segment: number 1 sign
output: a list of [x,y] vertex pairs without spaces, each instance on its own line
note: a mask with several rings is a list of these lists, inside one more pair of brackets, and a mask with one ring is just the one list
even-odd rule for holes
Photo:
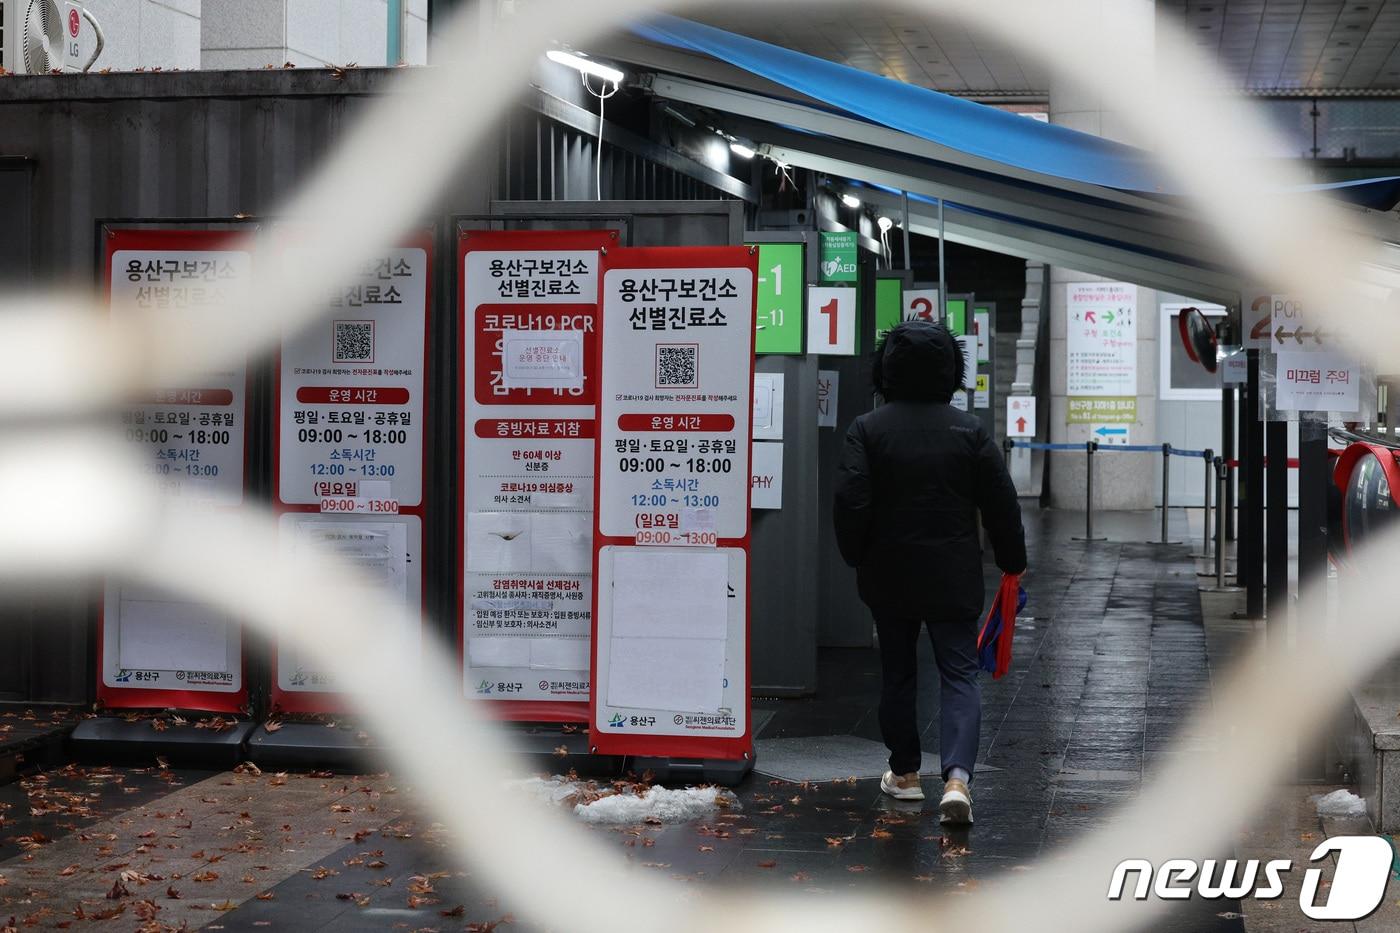
[[853,288],[833,287],[810,287],[808,291],[807,316],[807,352],[811,354],[852,356],[857,354],[856,340],[857,330],[857,290]]

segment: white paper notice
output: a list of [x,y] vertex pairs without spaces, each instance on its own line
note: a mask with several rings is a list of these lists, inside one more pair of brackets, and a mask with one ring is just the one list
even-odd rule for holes
[[1340,414],[1350,414],[1359,411],[1359,385],[1361,377],[1361,368],[1354,359],[1329,351],[1289,351],[1277,352],[1276,387],[1276,409],[1283,411],[1325,411]]
[[468,641],[468,655],[472,667],[499,668],[513,668],[530,667],[531,655],[531,639],[520,637],[474,637]]
[[532,522],[530,513],[476,512],[470,515],[466,544],[466,567],[469,572],[514,572],[530,570],[532,540],[530,533]]
[[715,551],[666,551],[628,548],[617,551],[613,558],[613,611],[612,634],[614,638],[646,636],[689,639],[704,638],[724,639],[726,631],[728,558]]
[[725,642],[720,639],[635,638],[615,638],[611,641],[607,701],[610,707],[685,712],[709,712],[719,710],[723,694]]
[[819,371],[817,381],[817,405],[818,427],[835,428],[837,423],[839,378],[839,371]]
[[781,509],[782,503],[783,444],[771,442],[754,442],[752,450],[752,477],[751,508],[756,509]]
[[584,381],[583,348],[583,332],[579,330],[554,330],[542,331],[506,330],[501,333],[502,385],[508,389],[561,389],[582,390]]
[[754,379],[752,435],[754,439],[781,440],[783,435],[784,399],[784,376],[779,373],[754,373]]
[[122,599],[119,623],[119,665],[127,669],[151,669],[167,671],[203,671],[224,673],[228,670],[228,618],[205,606],[183,601],[148,599]]
[[591,571],[592,551],[592,515],[579,512],[556,512],[525,515],[510,512],[515,519],[526,518],[530,520],[530,565],[533,572],[554,573],[587,574]]
[[976,355],[977,337],[969,335],[957,337],[963,355],[964,363],[964,374],[963,389],[975,389],[977,376]]
[[573,639],[529,638],[530,648],[529,666],[532,670],[589,671],[591,661],[590,641],[586,639]]

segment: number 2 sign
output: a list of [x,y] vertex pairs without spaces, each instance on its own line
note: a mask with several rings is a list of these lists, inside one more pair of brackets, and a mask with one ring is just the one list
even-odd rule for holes
[[857,290],[853,288],[833,287],[810,287],[808,291],[807,316],[807,352],[811,354],[856,356],[857,312]]

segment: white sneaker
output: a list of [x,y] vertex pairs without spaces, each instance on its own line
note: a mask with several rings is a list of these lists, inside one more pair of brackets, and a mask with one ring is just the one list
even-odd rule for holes
[[918,772],[913,772],[897,776],[892,771],[886,770],[881,779],[881,791],[897,799],[904,800],[924,800],[925,797]]
[[941,823],[955,825],[971,825],[973,821],[970,791],[964,782],[954,778],[945,783],[944,792],[939,805]]

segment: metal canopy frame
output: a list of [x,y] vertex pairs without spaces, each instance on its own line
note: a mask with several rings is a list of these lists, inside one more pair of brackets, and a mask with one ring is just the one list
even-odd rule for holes
[[[774,159],[810,170],[858,180],[877,187],[862,192],[863,199],[896,212],[904,207],[901,191],[945,202],[946,235],[949,240],[1225,304],[1238,303],[1243,273],[1220,261],[1227,253],[1208,227],[1197,220],[1188,202],[1095,186],[1006,166],[885,127],[800,103],[670,75],[657,74],[645,82],[658,97],[709,109],[726,129],[760,141],[760,151]],[[937,204],[910,204],[909,230],[925,235],[938,236]]]

